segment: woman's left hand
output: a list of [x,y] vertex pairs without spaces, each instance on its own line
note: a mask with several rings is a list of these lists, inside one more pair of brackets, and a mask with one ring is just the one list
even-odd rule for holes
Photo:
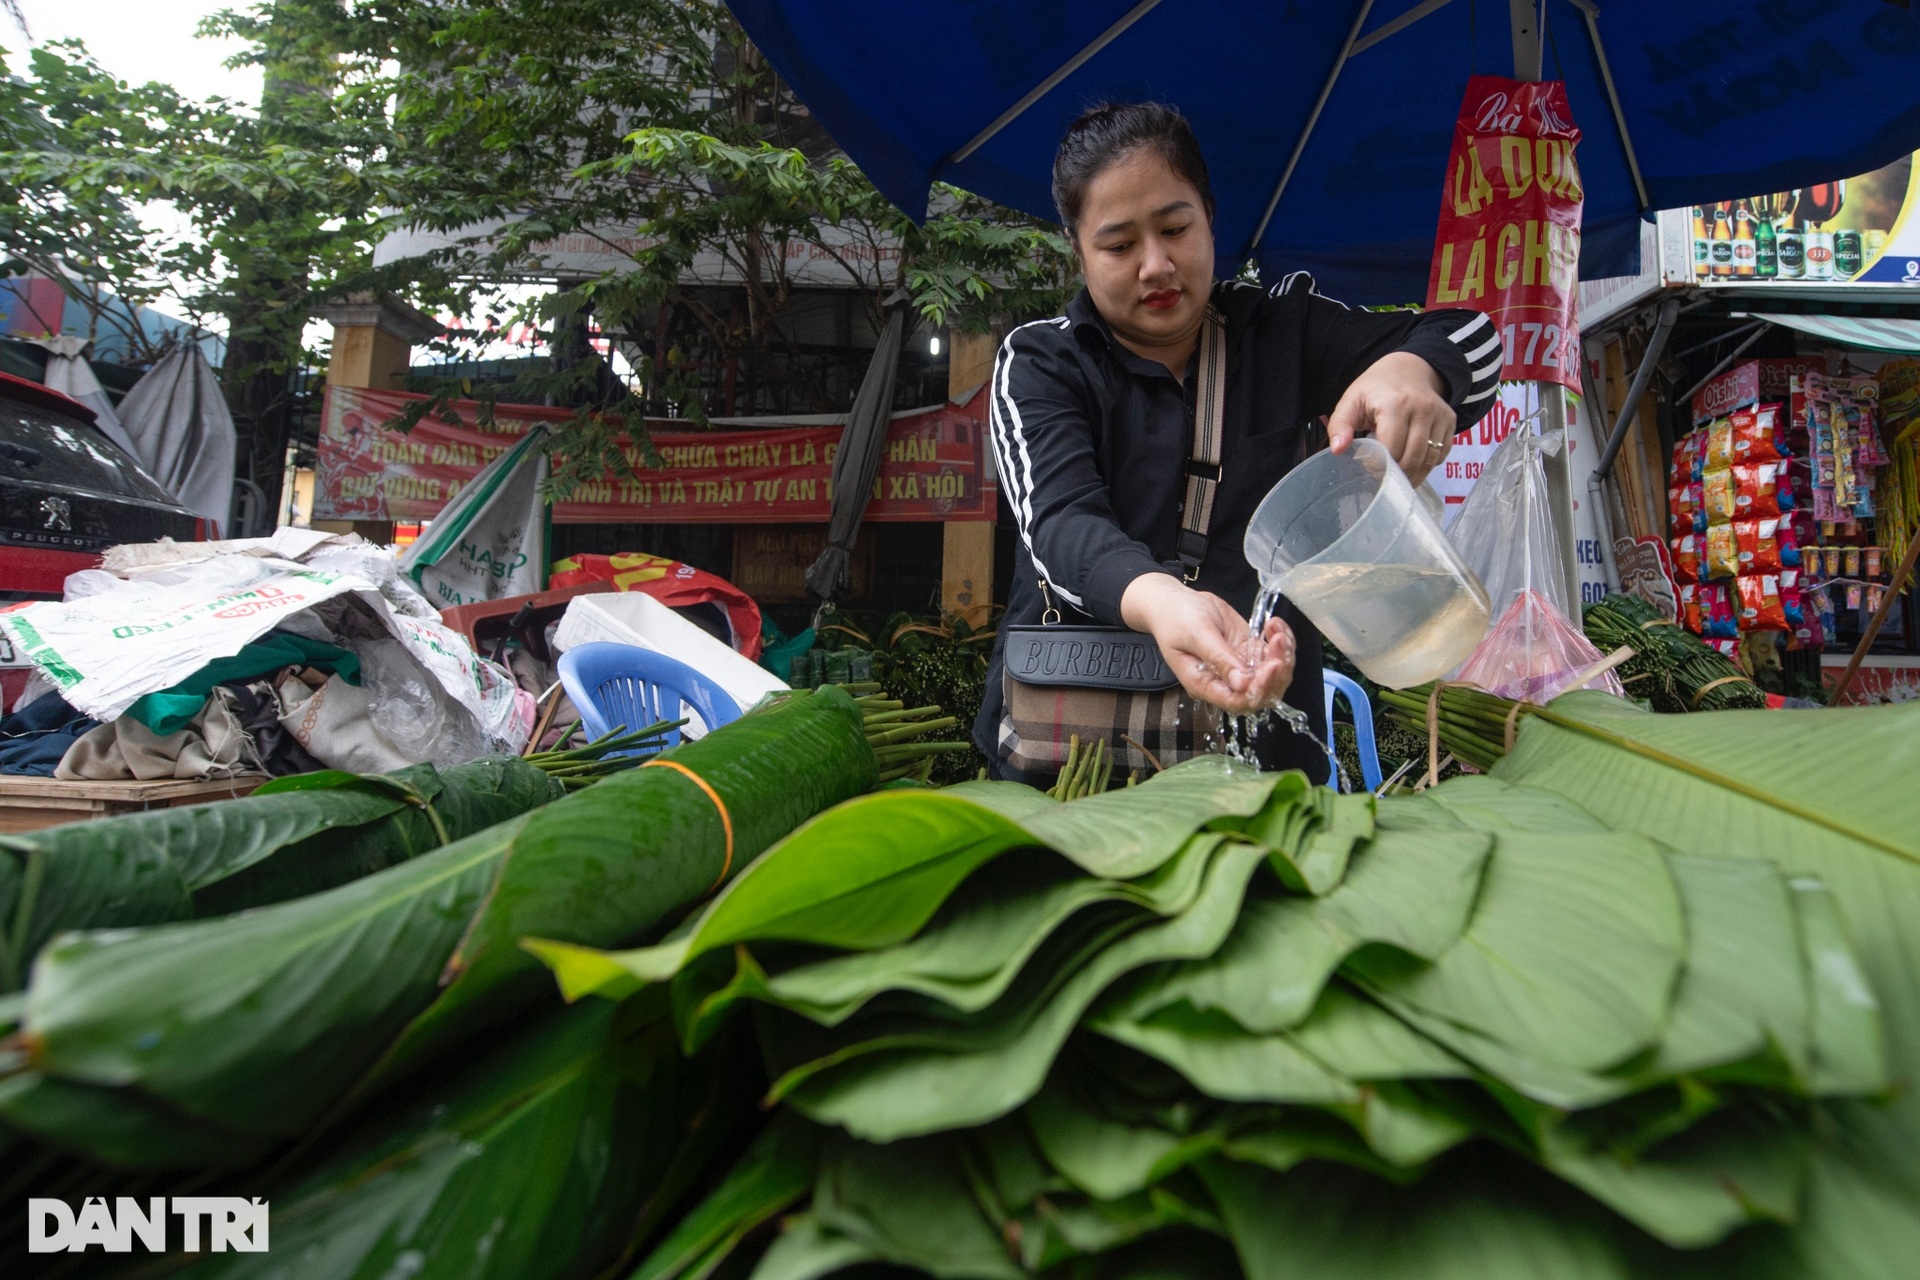
[[1416,487],[1447,455],[1455,433],[1456,415],[1445,397],[1446,383],[1427,361],[1409,352],[1393,352],[1378,360],[1350,385],[1327,422],[1332,452],[1345,451],[1357,434],[1370,433],[1391,452]]

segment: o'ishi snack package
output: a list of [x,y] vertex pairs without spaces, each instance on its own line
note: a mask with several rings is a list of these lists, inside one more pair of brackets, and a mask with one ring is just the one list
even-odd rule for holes
[[1778,516],[1794,508],[1795,499],[1785,462],[1738,463],[1731,468],[1732,500],[1736,518],[1749,518]]
[[1670,487],[1669,492],[1669,506],[1671,530],[1675,536],[1704,532],[1708,522],[1704,505],[1704,493],[1702,484],[1690,481]]
[[1698,473],[1731,466],[1736,460],[1734,453],[1734,431],[1731,417],[1712,420],[1704,429],[1705,437],[1704,457],[1698,465]]
[[1702,580],[1731,578],[1739,572],[1739,548],[1733,524],[1712,524],[1705,535],[1705,553]]
[[1785,421],[1784,406],[1776,403],[1736,411],[1729,418],[1729,444],[1730,460],[1734,464],[1782,460],[1789,455],[1783,426]]
[[1698,585],[1693,584],[1684,584],[1679,586],[1677,591],[1678,619],[1687,630],[1697,635],[1702,634],[1704,625],[1701,610]]
[[1687,534],[1672,541],[1671,548],[1676,583],[1694,583],[1701,580],[1702,540],[1701,535]]
[[1700,481],[1705,468],[1710,428],[1703,428],[1688,434],[1677,441],[1674,450],[1673,481],[1681,483],[1691,483]]
[[1775,572],[1800,566],[1801,559],[1791,522],[1771,518],[1758,520],[1738,520],[1732,526],[1738,572],[1744,574],[1760,572]]
[[1723,524],[1735,519],[1738,513],[1735,478],[1731,467],[1713,467],[1704,471],[1702,483],[1703,504],[1708,525]]
[[1780,591],[1780,580],[1777,574],[1742,574],[1736,581],[1738,596],[1738,628],[1743,631],[1788,631],[1789,627]]
[[1732,591],[1726,583],[1701,583],[1697,589],[1700,603],[1700,612],[1704,635],[1713,638],[1736,639],[1739,631],[1738,618]]

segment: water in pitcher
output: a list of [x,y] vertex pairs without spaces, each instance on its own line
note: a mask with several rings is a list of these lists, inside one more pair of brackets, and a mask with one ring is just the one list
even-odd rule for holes
[[[1270,589],[1295,600],[1311,599],[1325,637],[1376,683],[1391,688],[1404,688],[1438,678],[1464,661],[1488,630],[1489,618],[1486,606],[1448,571],[1399,564],[1332,564],[1308,562],[1280,576]],[[1407,630],[1408,618],[1425,618],[1419,626]]]

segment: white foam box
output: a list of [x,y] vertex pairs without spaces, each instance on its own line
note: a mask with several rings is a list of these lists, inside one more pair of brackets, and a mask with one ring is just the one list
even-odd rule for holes
[[553,635],[553,644],[561,652],[596,640],[645,647],[677,659],[711,679],[732,696],[744,712],[767,694],[790,688],[774,675],[654,598],[640,592],[589,594],[572,600]]

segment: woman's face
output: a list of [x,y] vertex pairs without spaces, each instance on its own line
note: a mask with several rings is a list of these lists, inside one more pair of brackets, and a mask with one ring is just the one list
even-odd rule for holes
[[1197,334],[1213,284],[1214,249],[1210,225],[1199,191],[1176,173],[1154,149],[1141,148],[1101,170],[1090,183],[1074,233],[1090,298],[1117,337],[1135,351],[1180,346]]

